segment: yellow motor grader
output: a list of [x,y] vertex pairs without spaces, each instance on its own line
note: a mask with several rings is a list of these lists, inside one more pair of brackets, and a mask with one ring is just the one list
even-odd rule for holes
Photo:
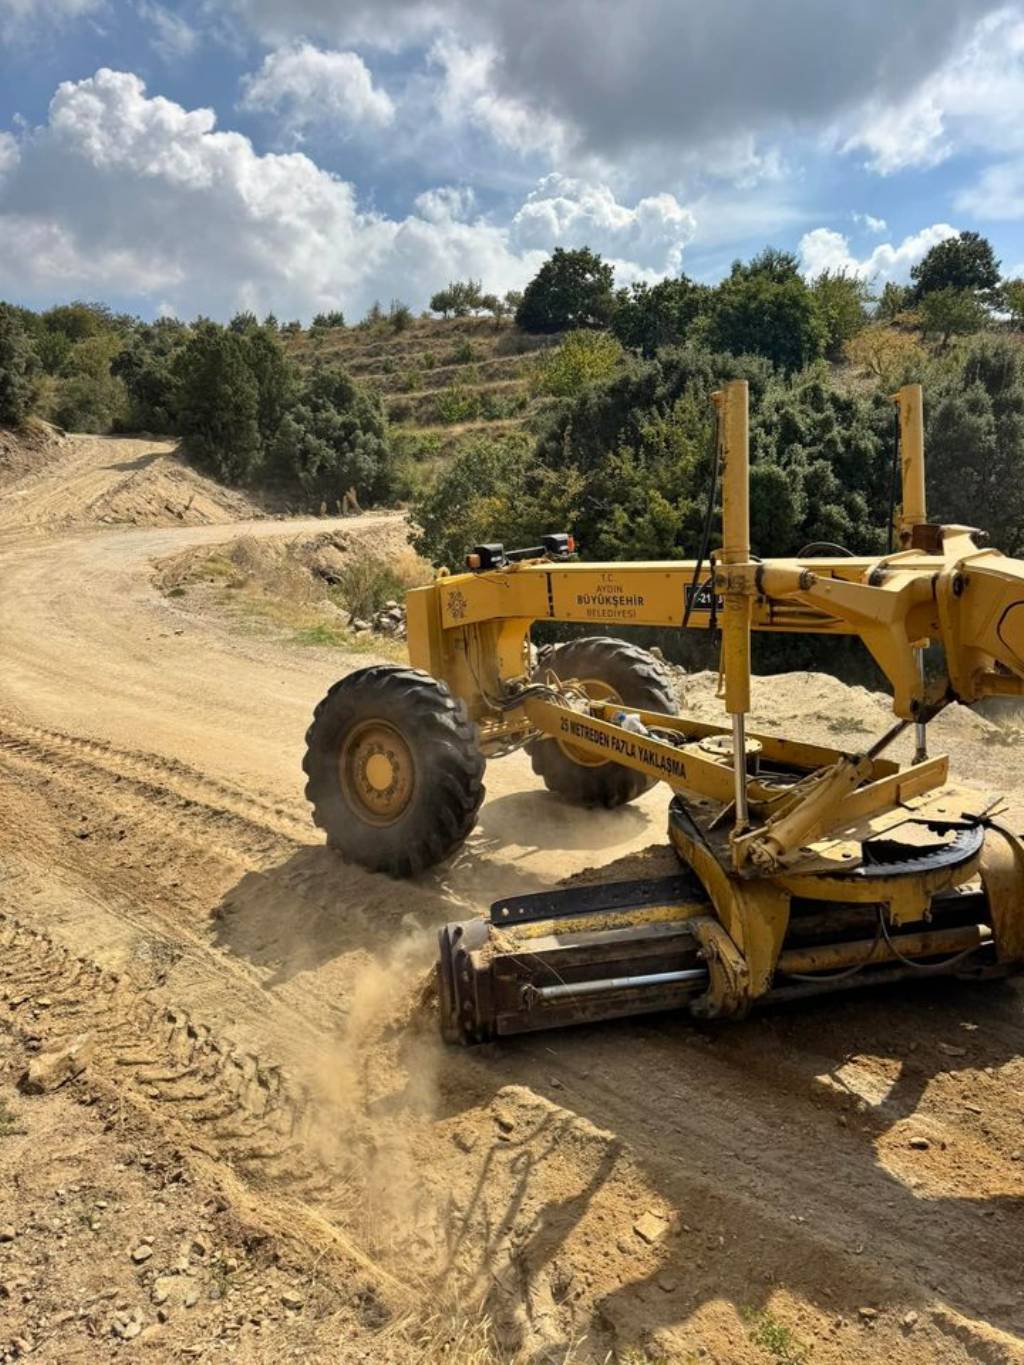
[[[1003,975],[1024,965],[1024,842],[1005,802],[949,783],[947,758],[927,756],[927,723],[948,703],[1024,694],[1024,565],[985,545],[983,534],[968,527],[934,525],[926,517],[921,388],[907,385],[899,393],[900,547],[882,556],[756,560],[749,544],[748,391],[736,380],[715,394],[717,469],[722,491],[723,544],[708,562],[576,562],[571,537],[560,533],[522,551],[484,544],[468,555],[466,573],[446,573],[406,596],[410,666],[373,666],[337,682],[315,710],[304,763],[315,821],[346,859],[395,876],[414,875],[451,855],[472,830],[483,795],[484,761],[524,746],[548,789],[573,802],[619,806],[661,781],[670,787],[669,837],[681,860],[678,875],[502,898],[484,916],[441,929],[438,977],[442,1031],[450,1041],[472,1042],[559,1025],[680,1007],[702,1017],[740,1016],[756,1004],[925,975]],[[896,722],[861,754],[748,730],[751,630],[860,637],[891,684]],[[537,620],[606,626],[721,627],[725,725],[679,715],[670,678],[655,657],[619,639],[589,634],[537,653],[529,637]],[[914,762],[904,768],[883,754],[912,725],[918,746]],[[943,675],[926,679],[922,653],[928,644],[942,645]]]

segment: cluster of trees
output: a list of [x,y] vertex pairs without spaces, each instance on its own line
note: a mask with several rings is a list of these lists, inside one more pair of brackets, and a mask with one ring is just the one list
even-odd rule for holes
[[[693,342],[627,360],[615,373],[554,410],[540,438],[481,439],[462,449],[413,507],[419,551],[437,563],[458,566],[468,545],[493,540],[534,545],[545,531],[572,528],[585,559],[691,559],[699,542],[710,482],[712,441],[710,393],[726,378],[743,377],[751,384],[751,535],[755,554],[794,556],[816,541],[838,544],[855,553],[881,552],[887,546],[894,447],[893,405],[883,388],[838,387],[824,361],[791,373],[757,356],[715,352]],[[1024,349],[1008,335],[989,334],[974,339],[954,355],[936,355],[925,369],[929,511],[938,520],[983,526],[1007,553],[1024,554]],[[860,652],[809,640],[796,643],[758,639],[759,667],[820,666],[867,678]],[[711,664],[703,644],[673,634],[659,643],[682,662]]]
[[628,348],[650,358],[662,347],[689,341],[722,353],[761,355],[791,374],[819,358],[840,361],[847,343],[872,322],[905,321],[946,347],[953,337],[981,331],[994,315],[1007,311],[1018,324],[1024,321],[1024,281],[1002,281],[990,242],[973,232],[965,232],[937,244],[912,271],[911,285],[887,284],[877,300],[867,282],[853,274],[826,270],[810,281],[804,278],[795,255],[769,247],[747,262],[735,261],[726,279],[711,287],[683,277],[616,289],[613,268],[591,249],[557,249],[526,287],[515,313],[516,324],[527,332],[550,333],[576,329],[608,329]]
[[453,281],[432,296],[430,302],[430,309],[444,317],[464,317],[487,313],[499,324],[515,313],[522,300],[522,294],[518,291],[509,291],[503,296],[483,292],[482,281]]
[[287,356],[273,316],[260,323],[253,313],[239,313],[225,326],[202,319],[189,326],[173,318],[144,323],[96,304],[74,303],[39,313],[0,303],[0,425],[18,426],[33,410],[69,429],[89,431],[130,430],[181,436],[196,465],[230,484],[269,484],[297,490],[313,501],[336,501],[351,485],[370,501],[388,496],[394,474],[385,415],[380,397],[337,368],[319,364],[303,371]]

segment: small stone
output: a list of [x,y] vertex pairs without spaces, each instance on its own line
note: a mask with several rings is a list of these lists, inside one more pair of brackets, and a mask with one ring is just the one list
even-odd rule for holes
[[211,1249],[209,1241],[201,1234],[197,1234],[191,1239],[190,1248],[191,1254],[197,1257],[204,1258],[208,1257]]
[[184,1294],[183,1303],[185,1308],[192,1308],[198,1303],[199,1297],[199,1293],[197,1289],[191,1288]]
[[858,1308],[858,1314],[863,1320],[869,1322],[878,1319],[878,1310],[869,1306],[863,1306]]
[[510,1133],[515,1128],[515,1120],[507,1114],[501,1113],[496,1115],[496,1121],[499,1129],[504,1133]]
[[658,1275],[657,1280],[658,1287],[665,1293],[672,1293],[679,1287],[679,1280],[674,1276],[668,1273],[663,1273]]
[[913,1331],[919,1320],[919,1314],[915,1311],[910,1309],[903,1317],[901,1321],[903,1328],[907,1331]]
[[644,1214],[634,1222],[633,1230],[644,1241],[649,1244],[653,1244],[663,1236],[667,1228],[667,1221],[658,1215],[649,1212]]
[[478,1136],[469,1129],[458,1129],[453,1134],[452,1139],[457,1148],[467,1154],[473,1150],[477,1143]]
[[967,1049],[963,1047],[940,1041],[937,1045],[939,1050],[949,1057],[963,1057],[967,1055]]
[[153,1247],[145,1243],[141,1243],[131,1251],[131,1259],[137,1264],[141,1264],[147,1261],[153,1254]]
[[0,1226],[0,1243],[9,1243],[14,1241],[16,1236],[16,1231],[13,1225],[9,1224]]
[[280,1301],[285,1308],[295,1311],[302,1310],[305,1300],[301,1295],[292,1291],[286,1291],[280,1295]]
[[923,1136],[915,1136],[910,1138],[908,1144],[910,1148],[923,1151],[928,1150],[931,1145],[929,1139]]

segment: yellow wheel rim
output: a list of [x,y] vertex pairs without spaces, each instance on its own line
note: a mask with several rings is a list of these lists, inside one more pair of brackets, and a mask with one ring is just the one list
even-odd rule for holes
[[412,799],[416,778],[415,762],[408,744],[397,729],[385,721],[371,720],[354,727],[344,739],[339,757],[339,778],[342,792],[357,816],[367,823],[377,826],[390,826],[401,817]]
[[[593,700],[621,702],[620,694],[609,685],[599,680],[577,680],[576,684]],[[602,767],[611,760],[605,758],[593,756],[573,745],[558,740],[558,748],[573,762],[586,767]]]

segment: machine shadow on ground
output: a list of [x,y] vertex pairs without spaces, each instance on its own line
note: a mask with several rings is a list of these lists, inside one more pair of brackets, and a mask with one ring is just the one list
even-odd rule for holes
[[[762,1311],[777,1291],[788,1290],[863,1331],[860,1309],[917,1302],[922,1316],[938,1303],[1017,1335],[1024,1333],[1024,1310],[1019,1287],[1020,1240],[1024,1230],[1024,1176],[1019,1193],[954,1194],[943,1141],[921,1166],[928,1177],[918,1186],[882,1165],[879,1148],[895,1127],[911,1119],[923,1133],[935,1131],[928,1117],[917,1117],[924,1090],[944,1073],[997,1068],[1019,1058],[1019,998],[1011,987],[945,982],[834,1003],[810,1002],[768,1010],[740,1023],[697,1026],[683,1016],[668,1015],[509,1040],[474,1051],[450,1050],[442,1067],[441,1092],[450,1098],[448,1114],[486,1106],[506,1085],[524,1085],[573,1118],[587,1119],[639,1165],[652,1191],[674,1214],[651,1273],[624,1281],[595,1301],[594,1316],[613,1330],[620,1345],[642,1326],[645,1335],[676,1331],[685,1339],[687,1321],[704,1305],[725,1298],[742,1313]],[[531,1238],[520,1257],[524,1280],[542,1276],[598,1192],[581,1174],[581,1191],[542,1210],[534,1219],[545,1235]],[[896,1078],[872,1104],[835,1080],[857,1054],[869,1056]],[[968,1056],[954,1061],[937,1049],[967,1012],[979,1027]],[[538,1170],[545,1152],[535,1150],[521,1165],[526,1177]],[[643,1251],[627,1218],[622,1234]],[[961,1134],[952,1126],[949,1146],[955,1150]],[[474,1197],[487,1198],[482,1176]]]

